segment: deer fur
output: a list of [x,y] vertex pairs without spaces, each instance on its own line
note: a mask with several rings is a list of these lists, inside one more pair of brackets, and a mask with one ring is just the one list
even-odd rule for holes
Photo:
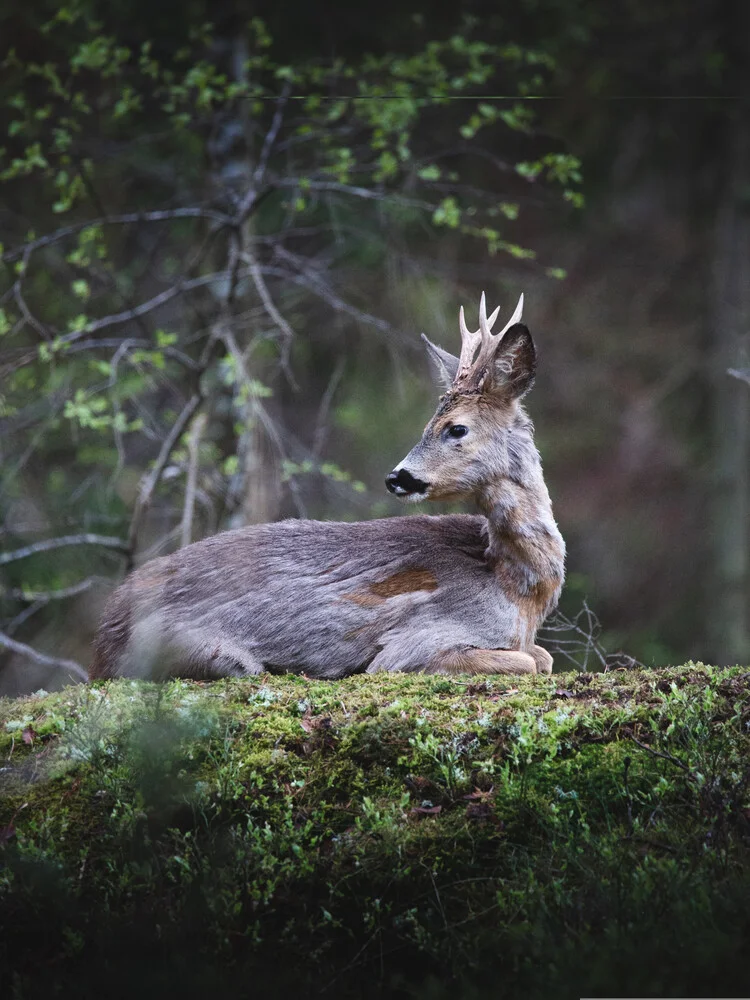
[[386,480],[389,491],[410,501],[474,498],[481,515],[410,516],[353,523],[289,520],[224,532],[142,565],[115,592],[108,602],[96,639],[90,678],[122,676],[154,678],[173,676],[202,678],[291,671],[317,678],[335,678],[366,671],[424,671],[430,673],[549,673],[553,658],[534,642],[537,628],[557,603],[564,572],[564,542],[555,524],[530,421],[519,402],[534,380],[536,357],[529,331],[519,322],[521,304],[501,335],[490,333],[498,311],[488,319],[482,295],[479,332],[468,332],[461,310],[462,352],[460,360],[424,338],[437,373],[447,390],[420,441]]

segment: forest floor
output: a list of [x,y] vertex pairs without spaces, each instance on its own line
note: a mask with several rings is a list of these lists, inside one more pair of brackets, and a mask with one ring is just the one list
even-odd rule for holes
[[681,668],[593,674],[558,674],[530,679],[376,675],[323,683],[289,675],[210,683],[120,681],[0,702],[0,993],[14,1000],[39,997],[201,997],[218,988],[245,997],[547,998],[593,996],[750,996],[750,670],[688,664]]

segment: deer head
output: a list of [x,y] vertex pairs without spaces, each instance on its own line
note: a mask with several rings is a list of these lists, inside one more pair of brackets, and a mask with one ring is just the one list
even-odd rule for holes
[[505,478],[513,478],[525,456],[537,456],[531,440],[531,425],[520,405],[520,399],[533,386],[536,364],[535,348],[527,327],[521,323],[523,295],[510,319],[499,333],[493,334],[492,329],[499,313],[499,308],[487,317],[485,296],[482,292],[479,313],[479,329],[473,332],[468,329],[462,306],[459,316],[462,346],[459,358],[451,355],[422,335],[438,379],[447,390],[441,398],[436,412],[425,429],[420,441],[385,479],[390,493],[410,501],[447,500],[478,496],[487,484]]

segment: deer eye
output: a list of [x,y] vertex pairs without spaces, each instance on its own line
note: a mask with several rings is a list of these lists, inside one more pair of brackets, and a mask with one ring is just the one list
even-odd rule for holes
[[455,439],[464,437],[468,432],[468,428],[463,425],[456,424],[447,428],[447,435],[450,437]]

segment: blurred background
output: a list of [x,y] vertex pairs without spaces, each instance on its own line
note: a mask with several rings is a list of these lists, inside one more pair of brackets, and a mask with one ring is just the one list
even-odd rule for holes
[[747,368],[750,351],[750,11],[742,2],[539,0],[452,5],[424,0],[383,0],[375,11],[338,0],[314,3],[76,1],[5,5],[0,15],[3,66],[0,89],[0,695],[56,687],[83,676],[102,601],[130,567],[220,529],[291,516],[354,520],[405,513],[383,489],[383,477],[417,440],[437,401],[418,334],[457,351],[459,304],[473,323],[481,291],[507,315],[522,291],[540,359],[537,386],[527,400],[569,558],[562,612],[597,643],[598,657],[621,649],[646,664],[750,661],[750,385],[727,372]]

